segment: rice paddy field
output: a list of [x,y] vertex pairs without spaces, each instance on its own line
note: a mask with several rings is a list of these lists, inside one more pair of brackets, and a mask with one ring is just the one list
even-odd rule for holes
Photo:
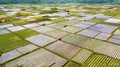
[[9,5],[0,5],[0,67],[120,67],[120,9],[119,5],[113,5],[103,4],[99,5],[79,4],[65,4],[61,5],[49,4],[39,4],[35,5],[25,4],[23,5],[19,4],[15,5],[11,4]]

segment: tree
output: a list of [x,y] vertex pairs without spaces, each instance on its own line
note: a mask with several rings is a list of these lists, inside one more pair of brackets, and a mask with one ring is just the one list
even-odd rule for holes
[[120,3],[120,0],[13,0],[15,1],[11,0],[0,0],[0,4],[26,4],[24,3],[28,4],[32,4],[45,3],[50,4],[63,3]]

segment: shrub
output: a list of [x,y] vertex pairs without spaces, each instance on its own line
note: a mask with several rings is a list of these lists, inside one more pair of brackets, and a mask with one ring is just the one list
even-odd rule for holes
[[39,15],[35,15],[37,16],[31,16],[32,19],[41,19],[43,17]]
[[58,11],[57,8],[51,8],[51,10],[41,10],[40,13],[43,14],[55,13],[59,12]]
[[56,8],[51,8],[51,10],[59,10]]
[[14,20],[16,21],[12,21],[11,23],[16,26],[23,25],[31,23],[30,22],[18,20]]
[[47,17],[43,17],[35,20],[37,21],[35,22],[47,21],[51,20]]
[[37,6],[33,5],[30,7],[35,10],[37,9]]
[[15,15],[20,16],[24,16],[24,17],[28,16],[32,16],[33,14],[30,12],[21,11],[19,12]]
[[3,15],[5,16],[0,16],[0,22],[7,22],[14,19],[16,15]]
[[0,15],[2,15],[7,14],[5,12],[0,10]]

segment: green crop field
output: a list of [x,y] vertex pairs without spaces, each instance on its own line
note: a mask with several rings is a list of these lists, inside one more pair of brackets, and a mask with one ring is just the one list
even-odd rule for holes
[[118,0],[118,3],[116,3],[116,0],[108,0],[80,0],[68,0],[59,0],[55,1],[51,0],[28,0],[30,1],[26,0],[25,1],[21,0],[10,1],[4,0],[0,0],[0,67],[120,67],[120,7],[119,3],[120,1]]

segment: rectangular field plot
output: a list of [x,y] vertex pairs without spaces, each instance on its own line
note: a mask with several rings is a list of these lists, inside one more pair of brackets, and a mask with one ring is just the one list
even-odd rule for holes
[[30,44],[29,45],[23,46],[22,47],[15,49],[18,51],[23,54],[24,54],[33,50],[37,49],[38,47],[34,45]]
[[33,36],[25,39],[28,40],[30,42],[35,44],[39,46],[44,46],[57,40],[53,38],[42,34],[38,34],[40,35]]
[[104,43],[104,41],[100,41],[100,40],[93,39],[93,40],[87,43],[86,44],[85,48],[92,50],[96,48],[97,47],[98,47]]
[[48,27],[42,26],[38,27],[31,28],[31,29],[40,33],[44,33],[50,31],[55,29],[53,29]]
[[65,23],[61,22],[60,24],[69,25],[73,25],[79,23],[79,21],[75,22],[76,21],[72,21],[70,22],[63,22]]
[[90,27],[91,25],[84,24],[80,23],[73,25],[75,27],[86,28]]
[[102,40],[107,40],[111,35],[112,34],[105,33],[101,33],[99,34],[94,38]]
[[85,49],[82,49],[76,56],[71,59],[79,63],[84,63],[93,52],[90,51]]
[[67,61],[67,60],[60,57],[44,49],[40,49],[24,56],[10,62],[6,64],[7,67],[11,66],[9,67],[16,67],[18,65],[24,65],[30,67],[35,66],[36,67],[40,67],[41,63],[42,64],[48,65],[46,66],[48,67],[53,64],[53,67],[60,67],[66,63]]
[[56,23],[58,24],[53,24],[47,25],[48,27],[57,28],[55,29],[60,29],[64,27],[65,25],[66,24],[62,24]]
[[106,33],[113,33],[111,32],[115,31],[115,29],[119,28],[116,26],[107,25],[103,24],[98,24],[94,26],[93,26],[88,29],[93,30]]
[[23,25],[25,28],[30,28],[34,27],[39,26],[38,24],[34,23],[31,24]]
[[0,63],[3,63],[15,58],[21,55],[18,51],[14,50],[10,51],[6,53],[2,54],[2,55],[0,59]]
[[[0,44],[4,44],[17,41],[17,40],[21,40],[21,38],[20,38],[16,35],[13,33],[7,33],[9,34],[4,34],[0,35]],[[14,40],[14,38],[15,38],[15,39]]]
[[59,29],[65,31],[72,33],[75,33],[82,30],[82,28],[78,28],[70,26],[67,27]]
[[0,35],[0,44],[7,44],[13,42],[15,42],[22,39],[16,35],[12,33],[7,33],[9,34],[4,34]]
[[69,33],[57,30],[51,30],[53,31],[49,31],[45,33],[43,33],[52,37],[54,37],[58,39],[63,37],[69,34]]
[[81,22],[81,24],[90,25],[95,25],[97,23],[89,22]]
[[105,21],[105,19],[97,18],[93,18],[86,21],[91,22],[100,23]]
[[[80,50],[80,48],[69,44],[61,41],[58,41],[54,43],[46,47],[46,48],[50,50],[63,56],[70,59]],[[72,50],[72,51],[71,52],[71,50]]]
[[16,26],[7,28],[9,30],[13,32],[18,31],[26,29],[25,28],[21,26]]
[[1,44],[0,46],[0,50],[2,53],[7,52],[14,49],[24,46],[29,44],[30,43],[24,40],[21,40],[7,44]]
[[96,54],[92,54],[85,62],[84,64],[89,67],[119,67],[120,65],[120,61],[110,57],[102,55]]
[[90,30],[86,30],[88,29],[84,30],[78,33],[77,34],[90,37],[94,37],[100,33],[101,32]]
[[12,24],[16,26],[25,25],[25,24],[29,24],[31,22],[23,21],[13,21]]
[[108,41],[116,44],[120,44],[120,36],[118,35],[113,35]]
[[104,43],[92,50],[101,54],[107,55],[114,58],[119,59],[120,59],[120,46],[118,45],[117,45],[110,43],[104,42]]
[[71,34],[67,36],[62,39],[64,41],[78,46],[83,47],[85,46],[85,43],[89,42],[93,39],[87,37],[81,36],[75,34]]
[[15,32],[16,34],[23,38],[27,38],[33,36],[40,34],[39,33],[33,30],[29,29],[24,29],[26,30],[22,30]]

